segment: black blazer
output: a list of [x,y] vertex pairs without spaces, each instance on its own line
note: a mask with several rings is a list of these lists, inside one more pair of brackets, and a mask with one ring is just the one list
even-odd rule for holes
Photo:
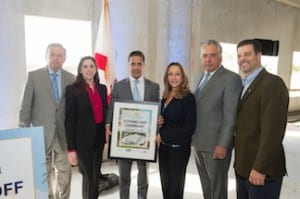
[[188,145],[191,143],[192,135],[194,134],[196,123],[196,105],[195,98],[193,94],[189,93],[189,94],[181,99],[177,99],[173,98],[165,108],[165,103],[166,99],[162,99],[161,114],[164,119],[164,123],[159,131],[162,141],[168,144],[173,144]]
[[105,132],[104,123],[106,115],[106,111],[108,107],[107,102],[107,89],[105,85],[100,84],[96,84],[97,89],[101,97],[103,106],[103,125],[101,125],[101,132],[96,132],[96,127],[91,103],[87,92],[83,94],[80,94],[73,84],[66,87],[66,112],[65,125],[66,135],[68,150],[74,150],[78,151],[82,150],[86,150],[94,146],[95,144],[98,145],[102,142],[105,142]]

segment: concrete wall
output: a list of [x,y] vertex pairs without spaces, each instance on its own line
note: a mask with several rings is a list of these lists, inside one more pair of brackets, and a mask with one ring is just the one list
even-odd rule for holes
[[224,1],[220,0],[202,0],[200,1],[195,1],[199,8],[196,12],[201,13],[200,19],[196,28],[200,29],[199,36],[202,40],[214,38],[220,41],[231,43],[237,43],[241,40],[247,38],[263,38],[276,40],[280,40],[279,61],[278,73],[283,79],[289,86],[292,60],[292,53],[296,46],[300,45],[295,42],[300,36],[295,34],[299,28],[299,24],[298,20],[300,16],[300,10],[295,9],[269,0],[255,0],[251,1],[245,0],[228,0]]
[[45,1],[37,0],[0,0],[0,51],[0,77],[1,93],[0,102],[1,106],[0,119],[0,129],[7,128],[16,127],[18,120],[18,114],[23,93],[24,85],[26,81],[25,46],[24,15],[32,15],[72,19],[91,20],[93,15],[94,1],[88,0],[63,0],[65,1],[57,0]]
[[[295,8],[281,4],[275,1],[265,0],[254,0],[250,1],[246,0],[225,0],[227,1],[219,0],[195,0],[193,2],[195,7],[194,11],[193,35],[192,39],[196,41],[196,42],[212,38],[223,42],[234,43],[246,38],[261,38],[279,40],[280,44],[278,66],[278,74],[285,82],[288,88],[290,83],[292,60],[292,52],[300,49],[300,9]],[[195,51],[196,53],[191,55],[191,59],[196,61],[197,65],[191,68],[193,74],[197,74],[199,70],[201,70],[198,56],[200,51],[196,43]],[[300,98],[299,95],[296,97],[291,97],[289,110],[300,110]],[[193,76],[191,76],[192,83],[197,82]]]
[[[282,77],[289,87],[290,81],[292,54],[294,50],[300,50],[300,10],[295,8],[278,3],[272,0],[188,0],[184,1],[178,0],[109,0],[111,21],[118,79],[127,76],[127,56],[130,51],[136,49],[143,50],[146,55],[146,61],[145,76],[162,84],[162,78],[166,65],[171,61],[179,61],[184,65],[192,87],[197,83],[199,74],[202,70],[200,64],[200,42],[207,39],[215,39],[223,42],[234,43],[246,38],[262,38],[280,40],[280,45],[278,75]],[[15,127],[17,122],[19,107],[26,78],[25,53],[24,18],[24,14],[73,19],[92,20],[92,37],[95,42],[99,17],[103,0],[0,0],[0,61],[0,77],[1,93],[0,102],[1,106],[0,121],[0,128]],[[300,97],[293,97],[291,101],[290,110],[300,109]]]

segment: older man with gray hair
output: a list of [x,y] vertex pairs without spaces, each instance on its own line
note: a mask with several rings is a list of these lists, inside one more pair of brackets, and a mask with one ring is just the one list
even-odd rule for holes
[[201,59],[204,70],[202,74],[197,88],[195,94],[197,110],[197,117],[196,130],[193,139],[193,145],[196,151],[195,154],[196,163],[202,185],[203,193],[205,199],[227,199],[227,187],[228,175],[227,175],[230,163],[233,144],[233,138],[236,116],[237,103],[238,101],[242,86],[242,82],[240,76],[237,74],[224,68],[222,64],[222,48],[218,41],[213,40],[209,40],[201,44]]
[[[61,68],[66,58],[66,50],[60,43],[52,43],[47,46],[46,54],[47,66],[37,70],[29,72],[22,103],[21,109],[19,115],[19,127],[40,126],[44,126],[44,132],[46,151],[47,176],[49,199],[68,199],[70,195],[71,167],[67,158],[67,150],[64,124],[65,116],[65,87],[74,81],[74,76]],[[55,194],[53,194],[52,187],[52,180],[54,170],[56,173],[57,184]]]

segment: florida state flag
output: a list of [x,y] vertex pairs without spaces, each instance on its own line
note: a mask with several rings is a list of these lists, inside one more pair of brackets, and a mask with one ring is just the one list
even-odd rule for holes
[[108,91],[108,101],[110,101],[111,91],[113,83],[116,81],[115,65],[114,61],[114,57],[111,32],[110,20],[109,11],[108,0],[103,0],[103,4],[100,19],[95,46],[95,49],[94,54],[98,68],[101,83],[106,84]]

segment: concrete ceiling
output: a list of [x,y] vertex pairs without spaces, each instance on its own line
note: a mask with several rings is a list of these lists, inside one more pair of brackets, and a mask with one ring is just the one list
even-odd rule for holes
[[275,1],[289,6],[294,7],[298,9],[300,9],[300,0],[275,0]]

